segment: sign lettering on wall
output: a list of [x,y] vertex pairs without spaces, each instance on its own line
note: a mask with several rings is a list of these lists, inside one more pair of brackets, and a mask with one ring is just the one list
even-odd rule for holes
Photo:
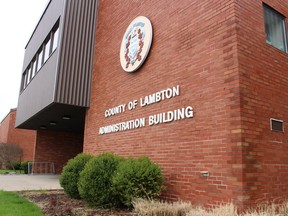
[[[125,121],[102,127],[99,128],[99,133],[100,135],[134,129],[145,127],[146,125],[150,126],[177,121],[183,119],[189,118],[193,118],[194,114],[192,105],[187,107],[177,108],[179,109],[171,110],[166,112],[162,112],[144,117]],[[141,108],[149,105],[180,96],[180,86],[178,85],[171,88],[168,88],[154,93],[146,96],[137,100],[132,100],[127,103],[121,104],[111,108],[106,109],[103,115],[107,118],[123,113],[128,110],[134,110],[139,104]]]

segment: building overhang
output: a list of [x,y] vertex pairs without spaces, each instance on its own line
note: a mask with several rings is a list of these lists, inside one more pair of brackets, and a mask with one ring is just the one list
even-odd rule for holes
[[21,124],[17,125],[17,128],[25,129],[38,130],[44,130],[63,131],[77,133],[83,133],[84,131],[85,117],[86,107],[82,107],[70,105],[54,103],[39,112]]

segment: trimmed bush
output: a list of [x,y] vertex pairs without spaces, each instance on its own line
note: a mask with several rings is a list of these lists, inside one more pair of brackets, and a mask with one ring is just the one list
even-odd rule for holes
[[20,170],[21,168],[21,162],[17,162],[19,161],[15,162],[11,162],[7,164],[6,169],[13,170]]
[[118,206],[119,202],[117,196],[114,195],[111,187],[112,185],[112,176],[117,169],[120,162],[125,159],[112,153],[104,153],[90,160],[86,165],[84,169],[81,173],[78,185],[79,192],[82,198],[92,206],[97,207],[106,208]]
[[21,163],[21,170],[25,171],[24,172],[24,174],[28,174],[28,163],[31,161],[25,161]]
[[82,153],[71,159],[70,159],[63,169],[63,170],[60,177],[60,184],[64,189],[65,193],[70,197],[76,199],[80,199],[80,195],[78,189],[78,184],[80,172],[81,172],[86,164],[93,156],[86,154]]
[[113,177],[113,187],[114,191],[120,199],[122,204],[128,207],[132,207],[132,202],[134,198],[138,198],[153,199],[159,197],[160,193],[165,188],[162,186],[164,179],[162,175],[160,167],[154,163],[146,157],[141,157],[137,159],[130,158],[120,164],[116,174]]

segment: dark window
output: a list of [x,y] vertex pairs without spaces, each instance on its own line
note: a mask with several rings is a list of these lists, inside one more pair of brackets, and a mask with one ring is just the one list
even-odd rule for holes
[[22,80],[21,89],[22,91],[26,86],[26,71],[25,71],[22,76]]
[[266,42],[279,49],[283,51],[287,52],[287,41],[286,34],[285,21],[285,17],[270,7],[264,4],[264,20],[265,24]]

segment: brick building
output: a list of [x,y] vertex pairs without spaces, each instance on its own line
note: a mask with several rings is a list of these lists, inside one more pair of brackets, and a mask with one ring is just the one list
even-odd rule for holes
[[[288,198],[288,186],[287,133],[283,130],[288,117],[287,112],[288,105],[287,94],[288,83],[287,74],[288,69],[287,40],[286,32],[288,11],[288,1],[267,0],[243,1],[228,0],[214,1],[202,0],[177,2],[160,0],[131,1],[95,0],[77,1],[53,0],[49,3],[27,45],[23,68],[23,80],[19,99],[16,124],[19,128],[29,128],[37,130],[37,136],[34,160],[45,161],[49,159],[55,161],[59,171],[67,159],[80,152],[95,154],[111,151],[124,156],[135,156],[146,155],[162,166],[166,181],[167,189],[163,196],[169,199],[180,199],[209,205],[232,201],[240,206],[252,205],[260,201],[283,200]],[[144,59],[144,48],[140,45],[132,47],[132,43],[150,37],[150,33],[140,28],[130,37],[129,25],[137,16],[145,16],[151,21],[153,29],[153,40],[146,60],[135,72],[127,73],[121,67],[119,56],[124,53],[128,68],[134,64],[126,60],[136,56],[132,50],[136,47],[137,57],[135,65],[139,61],[138,54]],[[32,96],[38,102],[36,106],[31,104],[26,99]],[[47,46],[50,46],[47,58],[43,57]],[[119,49],[124,40],[124,51]]]
[[11,109],[9,113],[7,115],[2,121],[0,125],[0,143],[16,144],[20,145],[19,146],[23,151],[23,156],[22,161],[33,161],[34,147],[36,135],[36,131],[29,130],[23,129],[19,129],[15,128],[16,110],[17,109]]

